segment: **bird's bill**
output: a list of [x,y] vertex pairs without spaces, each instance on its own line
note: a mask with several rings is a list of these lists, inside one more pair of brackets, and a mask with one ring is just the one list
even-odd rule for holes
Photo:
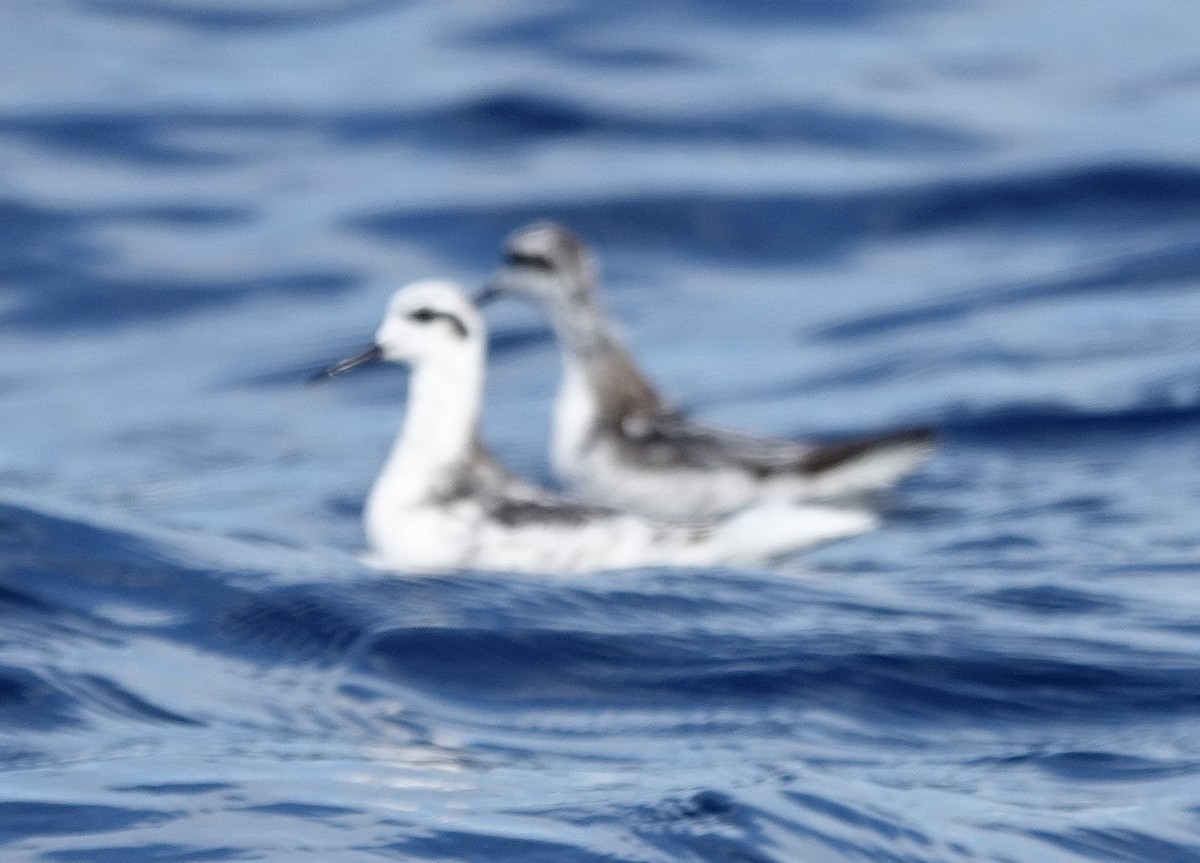
[[504,292],[502,286],[497,279],[485,284],[473,298],[475,305],[479,307],[483,307],[500,298]]
[[331,365],[327,368],[313,376],[312,381],[317,382],[327,380],[346,373],[360,367],[378,362],[382,359],[382,350],[377,344],[372,346],[357,354],[343,359]]
[[473,298],[474,303],[479,307],[487,306],[497,299],[502,299],[507,297],[524,298],[528,296],[528,290],[524,288],[525,280],[522,275],[509,266],[502,266],[493,272]]

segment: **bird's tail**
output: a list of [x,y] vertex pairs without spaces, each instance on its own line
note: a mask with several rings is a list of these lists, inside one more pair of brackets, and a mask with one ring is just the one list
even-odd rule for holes
[[875,515],[864,510],[856,509],[769,502],[746,508],[716,524],[712,538],[714,549],[722,561],[730,563],[758,563],[784,556],[802,549],[863,533],[875,527],[879,521]]
[[812,498],[840,498],[887,488],[911,472],[931,455],[937,442],[933,428],[921,427],[817,445],[805,456],[800,468],[812,484]]

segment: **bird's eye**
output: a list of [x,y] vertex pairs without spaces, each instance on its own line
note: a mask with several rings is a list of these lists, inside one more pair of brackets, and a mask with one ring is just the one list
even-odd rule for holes
[[453,313],[432,309],[428,307],[423,307],[412,311],[408,315],[409,319],[423,324],[437,320],[445,321],[459,338],[466,338],[468,334],[468,329],[461,319]]
[[514,251],[509,251],[505,256],[505,261],[509,266],[524,267],[544,272],[549,272],[555,269],[554,263],[548,258],[540,255]]

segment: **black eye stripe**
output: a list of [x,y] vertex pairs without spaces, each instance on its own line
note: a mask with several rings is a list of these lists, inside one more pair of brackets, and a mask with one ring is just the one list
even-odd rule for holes
[[466,338],[469,330],[459,317],[451,313],[423,307],[410,312],[408,318],[421,323],[426,323],[436,320],[445,320],[460,338]]
[[555,267],[554,263],[549,259],[543,256],[515,251],[510,251],[505,254],[505,262],[510,265],[521,267],[527,267],[545,272],[553,271]]
[[468,334],[467,328],[460,318],[450,313],[438,313],[438,316],[450,324],[459,338],[466,338]]

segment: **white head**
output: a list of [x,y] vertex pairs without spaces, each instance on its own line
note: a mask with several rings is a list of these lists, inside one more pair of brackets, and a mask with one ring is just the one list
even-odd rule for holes
[[426,363],[435,364],[481,363],[486,341],[486,332],[482,318],[475,306],[455,283],[442,280],[427,280],[413,283],[397,291],[390,300],[384,317],[376,332],[373,345],[364,352],[336,363],[318,377],[325,378],[337,376],[360,366],[383,360],[418,366]]
[[375,343],[386,360],[414,364],[452,354],[460,354],[477,351],[484,345],[486,336],[483,321],[474,305],[456,284],[441,280],[428,280],[411,284],[397,291],[390,300],[386,314],[375,335]]

